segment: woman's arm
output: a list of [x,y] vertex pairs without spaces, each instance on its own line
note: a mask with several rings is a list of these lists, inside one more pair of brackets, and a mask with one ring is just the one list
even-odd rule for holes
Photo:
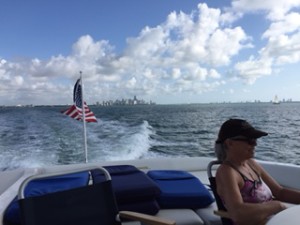
[[217,191],[225,203],[227,209],[230,216],[236,223],[246,225],[251,224],[256,225],[266,221],[272,215],[281,211],[286,208],[281,202],[277,201],[272,201],[264,203],[244,203],[240,191],[240,187],[245,183],[241,177],[235,170],[230,167],[226,165],[221,165],[218,169],[216,176],[217,187]]

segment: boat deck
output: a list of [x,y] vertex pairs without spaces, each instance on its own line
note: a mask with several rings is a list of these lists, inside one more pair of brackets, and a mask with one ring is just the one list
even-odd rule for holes
[[[206,170],[209,162],[216,159],[205,157],[195,157],[191,158],[161,158],[145,159],[120,161],[97,163],[88,163],[89,166],[129,165],[133,165],[145,172],[152,170],[181,170],[189,172],[195,176],[209,189],[209,183]],[[0,225],[2,225],[3,216],[7,206],[17,194],[20,183],[27,177],[33,174],[49,173],[61,171],[68,171],[86,167],[88,164],[78,164],[74,165],[64,165],[41,168],[37,168],[19,169],[11,171],[5,171],[0,173],[0,203]],[[196,209],[160,209],[156,216],[173,220],[175,220],[177,225],[221,225],[221,219],[212,212],[217,208],[215,203],[213,203],[207,207]],[[282,185],[294,188],[300,189],[300,182],[290,177],[299,177],[300,166],[261,161],[262,164],[278,182]],[[140,224],[137,222],[124,222],[123,225],[135,225]],[[285,175],[289,173],[289,177]]]

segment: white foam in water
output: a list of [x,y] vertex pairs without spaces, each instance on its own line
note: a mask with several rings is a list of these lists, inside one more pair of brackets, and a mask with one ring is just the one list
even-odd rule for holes
[[15,152],[7,151],[6,154],[1,156],[0,161],[1,168],[0,169],[4,170],[9,169],[20,168],[18,167],[25,168],[29,168],[40,167],[49,164],[49,160],[48,163],[47,163],[45,158],[37,157],[32,151],[28,150],[20,150],[19,154],[15,154]]
[[126,147],[124,150],[123,154],[121,155],[122,159],[128,159],[126,158],[134,159],[139,158],[146,154],[150,148],[151,147],[150,142],[150,136],[152,133],[151,127],[147,121],[143,121],[141,125],[137,127],[138,129],[137,131],[133,133],[125,140],[124,141]]
[[[138,124],[135,126],[130,125],[117,121],[105,121],[102,127],[103,128],[102,132],[108,134],[106,135],[103,134],[102,140],[98,138],[98,149],[93,149],[93,153],[92,161],[103,160],[110,161],[115,160],[136,159],[142,157],[147,154],[150,147],[150,136],[153,132],[151,127],[147,121],[143,121],[142,124]],[[92,134],[94,140],[95,142],[96,135]]]

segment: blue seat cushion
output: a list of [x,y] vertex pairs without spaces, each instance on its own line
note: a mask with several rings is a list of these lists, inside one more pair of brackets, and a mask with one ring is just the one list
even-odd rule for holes
[[[160,189],[156,183],[151,179],[142,171],[131,165],[117,165],[113,166],[103,166],[110,174],[112,179],[112,185],[113,189],[119,209],[122,210],[134,211],[153,215],[157,213],[160,209],[156,199],[160,194]],[[104,176],[98,169],[91,171],[93,182],[97,183],[104,181]]]
[[[160,195],[160,189],[157,184],[150,179],[146,174],[135,167],[130,165],[118,165],[116,166],[103,166],[110,174],[112,178],[112,184],[115,195],[118,203],[124,203],[141,201],[154,199]],[[95,183],[104,181],[104,177],[99,170],[93,170],[91,173],[93,180]]]
[[[59,176],[36,180],[29,182],[25,189],[24,193],[25,197],[41,196],[46,194],[55,192],[62,191],[75,188],[85,186],[89,183],[89,172],[81,172],[77,173],[64,175]],[[18,201],[17,196],[10,204],[6,210],[4,216],[4,220],[5,224],[20,224],[20,214]]]
[[158,198],[158,202],[161,208],[202,208],[208,206],[215,200],[207,189],[198,178],[191,174],[185,171],[175,170],[152,170],[147,172],[147,175],[160,187],[161,193]]

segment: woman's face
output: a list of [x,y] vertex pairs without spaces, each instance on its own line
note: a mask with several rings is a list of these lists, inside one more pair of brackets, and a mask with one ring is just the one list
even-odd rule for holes
[[233,154],[236,156],[238,156],[242,159],[246,159],[253,158],[255,154],[255,147],[257,144],[256,139],[242,138],[238,138],[240,139],[228,139],[226,145],[227,143],[228,151],[228,155]]

